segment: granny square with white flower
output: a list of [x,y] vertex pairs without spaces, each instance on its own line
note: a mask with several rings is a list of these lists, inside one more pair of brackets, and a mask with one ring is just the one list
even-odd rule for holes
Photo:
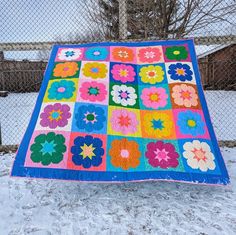
[[109,42],[78,45],[54,45],[35,107],[31,117],[30,122],[18,150],[11,174],[13,176],[94,182],[115,182],[161,180],[208,184],[221,184],[225,185],[229,183],[229,176],[216,139],[207,106],[202,87],[193,40],[170,40],[166,41],[134,42]]

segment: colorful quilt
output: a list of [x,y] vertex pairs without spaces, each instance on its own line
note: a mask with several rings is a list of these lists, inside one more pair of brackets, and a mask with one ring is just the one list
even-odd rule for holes
[[209,115],[200,79],[194,45],[192,40],[175,40],[132,43],[98,43],[78,45],[57,45],[53,48],[46,72],[30,122],[16,156],[12,171],[12,176],[27,176],[27,177],[85,181],[113,182],[153,180],[169,180],[211,184],[227,184],[229,180],[228,174],[218,146]]

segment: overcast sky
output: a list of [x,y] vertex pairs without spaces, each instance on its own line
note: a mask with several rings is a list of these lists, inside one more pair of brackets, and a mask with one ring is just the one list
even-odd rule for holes
[[0,0],[0,42],[39,41],[46,41],[55,40],[59,36],[64,39],[65,38],[72,33],[78,33],[81,29],[81,33],[86,30],[85,23],[85,17],[82,16],[79,5],[81,1],[79,0],[6,0]]
[[[84,35],[88,30],[88,25],[90,24],[86,15],[86,10],[81,4],[86,0],[0,0],[0,42],[26,42],[49,41],[56,41],[57,39],[64,40],[73,39],[74,35]],[[215,35],[235,33],[236,27],[221,23],[217,25],[212,25],[208,28],[201,29],[201,36],[210,35]],[[26,53],[18,52],[6,52],[5,56],[9,58],[17,58],[21,59],[25,57]],[[27,54],[33,56],[26,56],[29,58],[35,57],[38,52],[32,52]],[[236,16],[232,16],[235,22],[236,20]],[[194,34],[189,36],[196,36],[196,31]]]

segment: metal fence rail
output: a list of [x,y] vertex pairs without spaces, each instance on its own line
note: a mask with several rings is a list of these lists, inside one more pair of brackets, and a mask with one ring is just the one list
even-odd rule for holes
[[9,91],[8,97],[0,97],[0,116],[2,144],[19,144],[32,112],[51,48],[53,44],[77,44],[98,41],[136,41],[181,38],[194,38],[199,60],[199,66],[214,127],[219,140],[236,140],[235,132],[236,126],[235,120],[236,99],[236,2],[232,0],[158,0],[58,0],[38,1],[30,0],[15,1],[0,0],[0,20],[1,24],[0,45],[0,91]]

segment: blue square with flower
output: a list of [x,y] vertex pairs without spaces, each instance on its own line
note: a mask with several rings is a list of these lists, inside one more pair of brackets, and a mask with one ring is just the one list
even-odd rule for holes
[[93,133],[106,134],[107,130],[107,119],[108,107],[104,105],[93,104],[85,103],[80,103],[76,102],[75,105],[73,118],[72,123],[72,132]]
[[163,63],[160,63],[156,64],[151,64],[138,65],[137,67],[137,71],[138,81],[139,85],[156,85],[163,84],[167,83],[167,79],[166,75],[165,64]]
[[96,47],[91,47],[85,48],[84,55],[84,60],[93,61],[105,61],[109,59],[110,51],[109,47],[94,46]]
[[145,170],[144,159],[144,155],[142,142],[142,138],[133,137],[115,136],[108,135],[107,138],[107,171],[119,171],[124,172],[143,171]]
[[131,64],[117,63],[111,62],[110,65],[110,81],[115,83],[124,84],[130,84],[137,85],[138,83],[137,69],[137,65]]
[[167,110],[172,108],[169,88],[167,84],[164,84],[160,85],[151,85],[153,86],[145,85],[139,85],[139,97],[140,109],[145,110]]
[[215,157],[215,152],[211,141],[206,139],[194,138],[196,139],[186,139],[178,140],[179,146],[180,151],[182,156],[183,162],[186,172],[192,173],[209,174],[220,175],[221,173],[217,159]]

